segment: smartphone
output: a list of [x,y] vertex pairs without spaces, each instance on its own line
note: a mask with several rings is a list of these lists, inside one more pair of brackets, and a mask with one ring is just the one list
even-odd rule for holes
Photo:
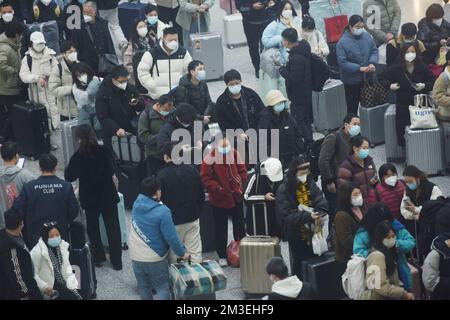
[[137,99],[136,98],[132,98],[130,102],[133,104],[137,103]]

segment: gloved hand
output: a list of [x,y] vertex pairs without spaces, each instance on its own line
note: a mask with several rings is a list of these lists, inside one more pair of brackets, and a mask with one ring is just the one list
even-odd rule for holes
[[391,84],[390,88],[392,91],[396,91],[400,89],[400,87],[399,83],[393,83],[395,84]]
[[414,87],[416,91],[420,92],[421,91],[425,88],[425,84],[423,83],[417,83]]

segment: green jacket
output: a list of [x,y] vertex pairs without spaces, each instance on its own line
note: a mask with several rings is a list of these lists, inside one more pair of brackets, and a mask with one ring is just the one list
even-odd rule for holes
[[145,148],[145,154],[146,158],[152,156],[160,159],[160,150],[157,146],[157,137],[161,127],[165,123],[166,119],[155,111],[152,106],[148,106],[141,114],[139,118],[138,127],[138,139],[144,144]]
[[5,33],[0,35],[0,95],[19,95],[20,93],[21,84],[19,76],[20,66],[21,68],[20,44],[16,44],[6,37]]

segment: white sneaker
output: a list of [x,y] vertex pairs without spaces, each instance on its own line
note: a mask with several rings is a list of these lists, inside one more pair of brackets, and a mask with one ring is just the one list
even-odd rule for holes
[[223,268],[224,267],[228,267],[228,264],[227,259],[219,259],[219,266]]

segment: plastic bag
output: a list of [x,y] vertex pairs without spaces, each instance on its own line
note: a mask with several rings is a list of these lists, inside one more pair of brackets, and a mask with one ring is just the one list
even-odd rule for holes
[[227,250],[227,259],[230,267],[239,268],[240,266],[240,255],[239,253],[240,241],[234,241],[234,240],[228,245]]
[[328,251],[328,245],[326,239],[323,234],[322,230],[324,230],[322,226],[316,228],[316,231],[312,239],[313,253],[320,256]]

